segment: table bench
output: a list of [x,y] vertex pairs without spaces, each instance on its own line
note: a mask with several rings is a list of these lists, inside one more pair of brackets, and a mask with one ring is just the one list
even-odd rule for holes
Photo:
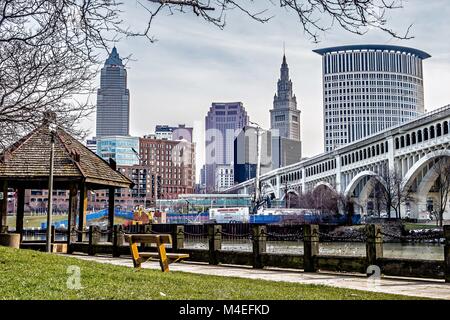
[[[171,235],[167,234],[135,234],[131,235],[125,235],[126,240],[129,242],[133,263],[135,268],[140,268],[142,263],[151,260],[159,260],[162,272],[169,272],[169,264],[179,261],[183,259],[189,258],[189,254],[171,253],[166,252],[165,244],[171,244],[172,240]],[[155,243],[157,248],[157,252],[138,252],[138,244],[151,244]]]

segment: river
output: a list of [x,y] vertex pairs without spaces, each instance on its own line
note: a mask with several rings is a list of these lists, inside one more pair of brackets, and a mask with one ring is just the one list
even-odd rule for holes
[[[421,259],[428,260],[443,260],[444,256],[444,244],[422,243],[383,243],[383,256],[387,258]],[[349,256],[365,256],[365,243],[359,242],[321,242],[319,246],[319,254],[324,255]],[[299,241],[267,241],[266,248],[266,252],[270,253],[291,254],[303,254],[303,242]],[[251,240],[243,239],[235,240],[222,240],[222,250],[230,250],[251,252],[252,248]],[[208,249],[208,243],[206,239],[185,239],[184,244],[186,248],[203,249]],[[45,240],[45,235],[37,235],[39,236],[29,237],[25,236],[24,239],[29,241],[36,240]],[[65,241],[67,236],[57,235],[56,240],[61,241]],[[106,238],[101,240],[106,241]]]
[[[444,260],[444,244],[422,243],[383,243],[383,253],[384,257],[389,258],[417,259],[432,260]],[[365,243],[353,242],[321,242],[319,246],[319,254],[324,255],[349,256],[365,256],[366,252]],[[289,241],[267,241],[266,248],[266,252],[270,253],[293,254],[303,254],[303,242]],[[222,250],[228,250],[245,251],[250,252],[252,249],[252,244],[250,240],[222,240]],[[193,241],[185,240],[185,247],[190,248],[207,249],[207,241]]]

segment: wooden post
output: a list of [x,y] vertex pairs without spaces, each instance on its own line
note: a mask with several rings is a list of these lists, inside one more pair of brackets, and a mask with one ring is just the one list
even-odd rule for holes
[[[109,188],[108,199],[108,230],[112,231],[114,225],[114,221],[115,201],[115,188]],[[112,235],[110,232],[108,235],[108,242],[111,242],[112,240]]]
[[83,232],[86,225],[86,220],[87,200],[87,191],[86,187],[83,182],[80,186],[79,208],[79,217],[78,229],[80,232],[78,236],[78,241],[81,242],[83,241]]
[[266,226],[254,226],[252,227],[253,245],[253,268],[263,268],[264,266],[262,260],[262,254],[266,252]]
[[75,186],[71,186],[69,192],[69,199],[68,218],[68,222],[67,231],[68,229],[67,243],[68,253],[69,251],[70,245],[72,241],[76,241],[76,239],[72,239],[72,228],[76,226],[76,220],[77,198],[77,190]]
[[101,236],[99,231],[100,231],[98,226],[90,226],[89,229],[89,239],[88,254],[91,255],[95,255],[95,247],[100,241],[100,236]]
[[2,192],[3,196],[3,200],[0,200],[0,231],[7,227],[7,218],[8,198],[8,186],[7,181],[3,181],[1,185],[0,186],[1,187],[0,192]]
[[445,225],[443,226],[445,242],[444,251],[444,271],[445,275],[444,275],[446,283],[450,283],[450,225]]
[[174,252],[184,248],[184,226],[182,225],[172,225],[172,230],[171,234],[172,238],[172,251],[174,251]]
[[370,224],[365,226],[365,230],[367,238],[366,245],[366,255],[367,267],[373,265],[377,265],[377,259],[382,258],[383,256],[383,241],[381,233],[381,225],[377,224]]
[[316,257],[319,253],[319,225],[307,225],[309,224],[303,226],[304,230],[304,272],[317,272]]
[[113,228],[113,257],[119,257],[120,255],[120,247],[124,245],[125,241],[124,234],[122,231],[122,226],[120,225],[114,225]]
[[20,242],[22,242],[23,236],[24,215],[25,197],[25,189],[23,188],[18,188],[17,191],[17,201],[16,222],[16,233],[20,233]]
[[52,225],[51,228],[51,241],[50,241],[52,244],[55,243],[56,237],[56,229],[54,225]]
[[209,264],[217,265],[219,263],[217,254],[221,247],[222,236],[221,231],[222,231],[222,227],[223,226],[219,225],[212,224],[207,226],[208,228],[209,250]]

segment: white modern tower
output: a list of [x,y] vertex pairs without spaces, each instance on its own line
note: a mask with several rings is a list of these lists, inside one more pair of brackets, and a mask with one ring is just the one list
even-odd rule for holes
[[324,139],[325,151],[331,151],[338,147],[352,142],[412,119],[424,112],[424,101],[422,61],[431,55],[416,49],[404,47],[387,45],[350,45],[313,50],[322,56],[323,78],[323,91]]

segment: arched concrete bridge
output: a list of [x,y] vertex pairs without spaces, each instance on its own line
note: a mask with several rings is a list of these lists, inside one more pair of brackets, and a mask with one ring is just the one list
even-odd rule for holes
[[[261,176],[262,192],[265,196],[271,194],[277,199],[283,199],[286,187],[289,192],[298,194],[322,186],[334,189],[336,192],[351,196],[360,204],[363,212],[368,198],[371,194],[374,178],[385,184],[379,173],[386,169],[395,170],[402,179],[401,187],[410,191],[413,201],[407,204],[413,217],[426,210],[427,199],[432,199],[437,196],[430,192],[438,174],[431,167],[438,161],[447,161],[450,156],[450,105],[441,108],[425,114],[413,120],[391,128],[326,153],[304,159],[297,163],[268,172]],[[229,188],[226,192],[249,194],[254,192],[254,178]]]

